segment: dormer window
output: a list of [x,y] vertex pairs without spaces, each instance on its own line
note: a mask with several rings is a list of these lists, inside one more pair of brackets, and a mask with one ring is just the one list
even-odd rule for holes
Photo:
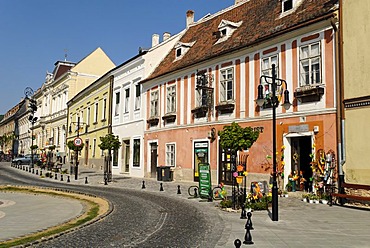
[[216,43],[215,44],[225,41],[230,37],[233,33],[242,23],[242,21],[241,21],[237,23],[225,20],[222,20],[218,27],[218,31],[214,33],[218,39]]
[[282,12],[285,12],[290,10],[293,9],[293,0],[283,0],[282,3]]
[[196,41],[189,43],[178,42],[175,46],[175,53],[176,57],[175,60],[181,59],[194,44],[195,42]]
[[282,6],[281,17],[288,15],[294,12],[303,1],[304,0],[282,0],[281,2]]

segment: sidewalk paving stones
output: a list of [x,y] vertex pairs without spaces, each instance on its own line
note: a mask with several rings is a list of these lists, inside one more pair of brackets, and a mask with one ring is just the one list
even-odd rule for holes
[[[312,204],[301,201],[294,193],[287,197],[279,198],[279,221],[272,221],[269,215],[269,211],[256,211],[252,212],[252,221],[254,229],[251,233],[254,244],[250,245],[242,244],[242,247],[250,246],[255,247],[347,247],[370,247],[370,211],[364,209],[360,209],[344,207],[334,205]],[[143,190],[150,192],[164,194],[171,197],[176,197],[180,199],[193,202],[194,204],[201,205],[206,211],[217,206],[218,202],[209,202],[191,198],[187,192],[189,186],[198,184],[194,182],[181,182],[175,181],[169,182],[159,182],[155,179],[141,178],[134,178],[123,175],[113,175],[113,180],[106,185],[104,185],[103,173],[96,172],[80,166],[79,176],[78,180],[74,180],[74,176],[71,176],[71,184],[77,184],[83,187],[87,187],[91,185],[103,187],[116,187]],[[240,218],[241,213],[237,211],[228,212],[220,209],[216,212],[222,219],[225,225],[223,233],[220,233],[221,238],[216,248],[226,247],[235,247],[234,242],[237,239],[244,241],[246,232],[245,226],[246,220]],[[160,183],[163,185],[163,191],[160,193]],[[180,184],[181,194],[178,194],[178,186]],[[145,189],[142,189],[143,181],[145,181]],[[45,178],[45,180],[55,180],[52,178]],[[76,207],[76,213],[81,210]],[[26,210],[23,214],[28,215]],[[63,183],[67,183],[65,178]],[[86,176],[88,183],[86,185]]]

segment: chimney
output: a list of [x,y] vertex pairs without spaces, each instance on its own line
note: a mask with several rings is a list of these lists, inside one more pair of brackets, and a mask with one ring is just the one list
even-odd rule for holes
[[194,11],[190,10],[189,9],[186,13],[186,26],[188,29],[189,25],[191,25],[194,21]]
[[152,47],[153,47],[159,44],[159,35],[157,34],[153,34],[152,37]]
[[164,32],[163,35],[163,41],[165,41],[171,37],[171,34],[168,32]]

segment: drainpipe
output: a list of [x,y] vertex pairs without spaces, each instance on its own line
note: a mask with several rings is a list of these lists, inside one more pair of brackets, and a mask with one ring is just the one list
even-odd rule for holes
[[344,182],[344,175],[343,166],[346,160],[345,147],[345,121],[343,99],[344,101],[343,89],[344,91],[343,68],[343,33],[342,29],[343,25],[342,14],[342,0],[340,0],[339,7],[339,27],[337,27],[334,21],[338,21],[333,19],[332,21],[332,25],[335,32],[336,46],[335,50],[336,58],[336,93],[337,115],[337,125],[338,159],[338,185],[339,193],[344,193],[344,188],[341,186]]

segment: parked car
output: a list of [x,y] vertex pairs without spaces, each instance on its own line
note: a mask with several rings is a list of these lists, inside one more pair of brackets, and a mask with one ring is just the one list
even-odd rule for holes
[[[23,165],[30,165],[31,163],[31,158],[32,158],[31,154],[26,154],[28,155],[18,157],[13,159],[12,162],[12,164]],[[37,154],[33,154],[33,162],[34,164],[38,164],[41,163],[41,160],[39,155]]]

